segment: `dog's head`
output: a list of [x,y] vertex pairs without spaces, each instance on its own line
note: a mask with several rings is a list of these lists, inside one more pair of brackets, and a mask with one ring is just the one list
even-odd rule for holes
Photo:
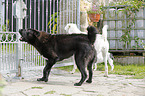
[[74,33],[76,29],[78,29],[76,24],[70,23],[66,25],[64,29],[67,31],[65,32],[69,32],[67,33],[71,34],[73,33],[69,31],[72,30],[73,30]]
[[93,26],[88,26],[87,29],[88,33],[91,34],[99,34],[98,30]]
[[75,24],[70,23],[66,25],[64,29],[68,32],[68,30]]
[[20,29],[19,32],[21,36],[20,41],[24,41],[29,43],[32,44],[35,40],[38,36],[39,38],[40,32],[39,31],[32,29]]

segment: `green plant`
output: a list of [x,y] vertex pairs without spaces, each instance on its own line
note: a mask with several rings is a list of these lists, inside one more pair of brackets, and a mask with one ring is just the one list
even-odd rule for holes
[[[111,2],[111,6],[126,5],[122,11],[126,14],[127,18],[126,22],[127,20],[127,26],[123,32],[124,33],[121,37],[120,41],[123,41],[124,45],[123,43],[124,46],[123,46],[125,49],[129,47],[126,47],[131,44],[131,40],[134,40],[132,39],[136,37],[131,37],[130,33],[131,33],[132,28],[133,24],[134,26],[135,24],[137,13],[139,10],[139,9],[143,7],[144,2],[143,1],[135,0],[128,0],[130,1],[125,1],[119,2],[112,4]],[[139,38],[138,38],[136,39],[135,40],[135,41],[137,45],[133,47],[139,47],[138,42]],[[143,41],[142,44],[143,46]]]
[[5,32],[9,30],[9,20],[6,20],[6,24],[2,25],[2,31]]
[[94,5],[93,4],[92,8],[91,8],[86,12],[89,14],[101,14],[102,12],[102,6]]
[[16,34],[10,33],[6,32],[8,33],[0,33],[1,37],[1,40],[0,41],[3,42],[3,41],[8,42],[12,42],[16,41]]
[[139,37],[135,36],[134,38],[135,40],[136,46],[133,46],[133,48],[139,48],[140,47],[139,44],[140,42],[141,47],[142,45],[145,50],[145,43],[143,43]]
[[47,25],[50,29],[51,27],[51,32],[49,33],[53,34],[56,34],[57,32],[57,23],[58,17],[58,13],[57,12],[51,15],[51,19],[48,23]]
[[[7,33],[9,32],[9,20],[6,20],[6,24],[2,25],[2,32],[8,32],[6,33],[2,33],[0,34],[1,36],[1,41],[3,41],[7,42],[11,41],[11,42],[16,41],[16,34]],[[1,25],[0,24],[0,26],[1,26]],[[12,40],[12,39],[13,39],[14,40]]]

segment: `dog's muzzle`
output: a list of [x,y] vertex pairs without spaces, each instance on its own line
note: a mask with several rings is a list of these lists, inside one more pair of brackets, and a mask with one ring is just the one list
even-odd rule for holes
[[19,40],[21,41],[25,41],[26,40],[22,37],[21,36]]

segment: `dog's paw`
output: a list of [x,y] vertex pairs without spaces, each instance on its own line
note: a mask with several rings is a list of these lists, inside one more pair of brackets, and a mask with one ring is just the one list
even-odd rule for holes
[[97,69],[93,69],[93,71],[97,71]]
[[74,74],[76,72],[72,71],[71,70],[70,74]]
[[75,83],[74,86],[81,86],[83,84],[77,83]]
[[88,80],[85,82],[89,83],[92,83],[92,80]]
[[48,80],[49,79],[45,78],[41,77],[43,78],[38,78],[37,81],[43,81],[47,82]]
[[108,75],[104,75],[104,77],[110,77]]

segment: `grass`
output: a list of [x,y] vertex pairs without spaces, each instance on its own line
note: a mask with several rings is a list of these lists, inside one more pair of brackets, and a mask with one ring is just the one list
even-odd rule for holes
[[43,89],[43,87],[30,87],[33,89]]
[[129,78],[136,79],[141,79],[145,78],[145,65],[128,65],[124,66],[120,65],[115,65],[114,70],[111,72],[108,73],[112,74],[125,75],[131,75],[133,76]]
[[[72,71],[73,67],[73,65],[69,66],[58,67],[59,69],[64,70],[70,72],[68,71]],[[77,68],[76,72],[79,72]]]
[[[131,75],[132,76],[128,78],[133,79],[141,79],[145,78],[145,65],[136,65],[138,64],[134,65],[122,65],[118,63],[114,63],[114,70],[112,71],[110,71],[111,69],[110,65],[108,65],[109,73],[110,74],[127,75]],[[101,64],[98,64],[97,69],[99,71],[105,71],[105,66],[102,62]],[[58,68],[62,70],[71,71],[73,68],[73,66],[66,66],[64,67],[60,67]],[[79,72],[77,68],[76,72]]]
[[31,95],[34,96],[41,96],[39,95]]
[[49,91],[45,93],[43,94],[53,94],[57,91]]
[[60,95],[67,96],[71,96],[73,95],[62,94],[64,93],[60,94]]

